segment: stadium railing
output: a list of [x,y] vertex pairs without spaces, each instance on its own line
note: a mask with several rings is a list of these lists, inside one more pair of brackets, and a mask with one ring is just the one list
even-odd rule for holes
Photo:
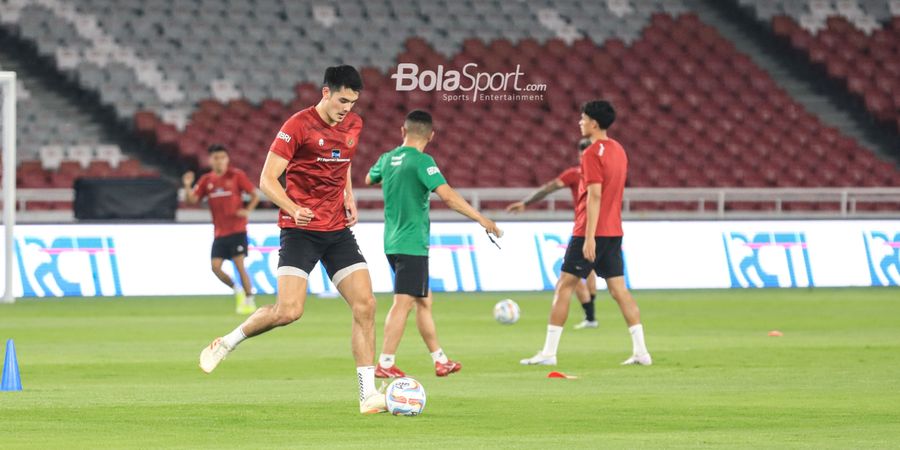
[[[623,201],[623,215],[626,220],[657,219],[764,219],[895,218],[900,217],[900,187],[874,187],[868,188],[836,187],[832,188],[630,188],[625,190]],[[462,188],[457,191],[477,208],[487,211],[491,217],[501,220],[571,220],[572,216],[570,193],[566,190],[557,191],[521,214],[510,214],[503,211],[502,205],[525,198],[534,189],[526,188]],[[45,210],[29,209],[29,203],[70,202],[74,201],[74,189],[17,189],[18,223],[63,223],[76,222],[71,209]],[[365,188],[353,190],[360,205],[360,221],[377,221],[382,219],[382,194],[380,189]],[[177,213],[176,222],[209,222],[209,213],[204,209],[181,208]],[[433,195],[432,219],[437,220],[465,220],[452,210],[439,208],[439,199]],[[272,209],[261,209],[253,212],[251,221],[272,221],[275,215]]]

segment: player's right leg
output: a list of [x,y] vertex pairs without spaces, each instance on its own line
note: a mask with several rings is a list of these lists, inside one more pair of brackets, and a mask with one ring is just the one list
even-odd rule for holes
[[433,311],[432,307],[433,301],[430,290],[427,297],[416,297],[416,320],[418,329],[432,357],[435,367],[435,374],[440,377],[446,376],[460,371],[462,366],[461,362],[451,360],[446,356],[439,343],[437,336],[436,327],[433,318]]
[[322,245],[312,236],[302,230],[284,229],[281,233],[281,248],[277,271],[278,281],[277,303],[259,308],[239,326],[225,336],[216,339],[200,353],[200,368],[207,373],[212,372],[220,362],[246,338],[256,336],[277,327],[289,324],[299,319],[302,315],[307,293],[307,282],[308,274],[318,261],[324,250]]
[[207,373],[212,372],[220,362],[244,340],[264,333],[274,328],[287,325],[297,320],[302,316],[306,297],[307,278],[295,275],[280,275],[278,279],[278,291],[276,304],[263,306],[258,309],[239,326],[229,334],[215,340],[200,353],[200,368]]
[[544,348],[534,356],[530,358],[523,359],[519,362],[524,365],[555,365],[557,361],[556,355],[563,326],[568,316],[570,299],[577,285],[591,270],[591,263],[585,259],[582,253],[584,242],[584,237],[573,237],[568,245],[561,270],[560,278],[556,286],[549,322],[546,334]]
[[244,296],[236,296],[236,313],[245,315],[253,313],[257,308],[255,302],[255,297],[252,291],[252,283],[246,269],[244,262],[245,256],[241,254],[233,256],[232,260],[239,274],[243,288],[242,292]]
[[223,257],[211,257],[211,270],[221,282],[231,288],[234,288],[234,283],[230,276],[224,272],[222,268],[225,258]]

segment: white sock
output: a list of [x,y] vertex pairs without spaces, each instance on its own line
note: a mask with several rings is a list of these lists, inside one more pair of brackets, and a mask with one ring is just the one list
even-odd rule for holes
[[542,353],[545,356],[554,356],[556,355],[563,327],[552,325],[548,325],[545,343]]
[[245,304],[248,305],[254,305],[255,303],[255,296],[253,295],[247,295],[245,299]]
[[362,367],[357,367],[357,374],[359,389],[359,399],[361,403],[367,398],[377,392],[375,386],[375,380],[374,376],[375,368],[374,366],[364,366]]
[[395,363],[395,355],[382,353],[379,358],[379,363],[381,367],[388,368],[393,367]]
[[633,326],[629,327],[629,331],[631,335],[633,344],[633,355],[640,355],[649,354],[645,344],[642,324],[638,324]]
[[447,357],[441,348],[440,348],[434,352],[430,353],[433,360],[433,362],[438,363],[445,364],[449,361]]
[[233,349],[244,340],[247,338],[239,325],[237,328],[228,334],[223,337],[223,341],[229,348]]
[[240,287],[236,284],[235,283],[232,287],[234,292],[236,295],[244,292],[243,288]]

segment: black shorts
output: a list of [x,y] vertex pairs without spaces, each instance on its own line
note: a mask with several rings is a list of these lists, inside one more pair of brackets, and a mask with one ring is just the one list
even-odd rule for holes
[[347,275],[357,270],[367,268],[366,261],[362,254],[351,230],[347,228],[335,231],[317,231],[289,228],[281,229],[279,257],[277,276],[289,275],[307,278],[317,262],[321,261],[324,268],[336,287]]
[[398,254],[386,254],[390,266],[395,275],[394,284],[394,293],[410,295],[416,297],[427,297],[429,289],[429,257],[425,256]]
[[573,236],[568,245],[561,270],[581,278],[587,277],[592,269],[601,277],[606,279],[624,275],[624,264],[621,247],[623,237],[596,237],[596,258],[594,262],[587,261],[583,255],[583,246],[586,238]]
[[211,258],[231,259],[236,256],[247,256],[248,240],[246,232],[233,234],[215,238],[212,247],[211,254]]

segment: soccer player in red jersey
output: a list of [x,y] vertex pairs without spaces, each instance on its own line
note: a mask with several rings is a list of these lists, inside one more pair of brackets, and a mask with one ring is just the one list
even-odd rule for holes
[[576,211],[576,219],[573,235],[568,246],[555,292],[545,342],[544,348],[533,357],[521,360],[523,365],[556,365],[559,341],[569,310],[569,299],[577,283],[592,269],[607,282],[609,292],[618,304],[628,326],[633,345],[632,354],[623,364],[651,365],[652,360],[645,344],[639,309],[626,286],[624,275],[624,264],[621,247],[623,234],[621,212],[622,200],[627,171],[627,156],[621,145],[606,134],[615,119],[615,111],[609,102],[597,100],[586,103],[582,109],[580,124],[582,136],[590,139],[591,144],[582,154],[582,179]]
[[[195,204],[207,198],[214,225],[214,240],[211,253],[211,265],[213,273],[225,284],[234,290],[236,301],[236,313],[241,314],[251,314],[256,310],[251,281],[243,264],[248,251],[247,224],[249,215],[258,205],[259,199],[254,186],[243,171],[229,166],[229,157],[225,146],[214,144],[208,148],[211,171],[203,175],[193,188],[195,174],[189,170],[182,177],[187,203]],[[231,278],[222,269],[223,260],[232,260],[240,276],[242,287],[237,287]],[[244,207],[242,193],[250,194],[250,202]]]
[[[539,201],[555,191],[568,187],[572,193],[573,206],[578,204],[578,192],[581,179],[581,166],[574,166],[565,170],[554,179],[544,184],[522,201],[515,202],[507,206],[506,211],[513,213],[523,212],[528,205]],[[595,314],[596,273],[592,270],[583,282],[576,285],[575,293],[585,313],[585,319],[573,328],[577,330],[589,328],[597,328],[598,324]],[[591,143],[589,139],[584,138],[579,141],[579,152],[583,152]]]
[[[308,275],[319,261],[351,309],[353,319],[351,344],[356,364],[360,413],[373,413],[386,411],[384,394],[376,391],[374,377],[375,330],[374,325],[375,299],[366,262],[350,229],[357,221],[357,211],[351,184],[351,160],[356,152],[363,124],[361,118],[351,111],[363,87],[361,77],[354,67],[344,65],[328,68],[325,73],[322,97],[317,104],[296,113],[285,122],[270,148],[260,179],[260,188],[270,200],[280,207],[278,223],[281,229],[281,245],[277,272],[278,284],[276,304],[261,307],[242,324],[227,335],[216,339],[201,352],[200,367],[208,374],[244,339],[262,334],[274,328],[290,324],[302,316],[306,298]],[[285,188],[278,180],[285,174]]]

